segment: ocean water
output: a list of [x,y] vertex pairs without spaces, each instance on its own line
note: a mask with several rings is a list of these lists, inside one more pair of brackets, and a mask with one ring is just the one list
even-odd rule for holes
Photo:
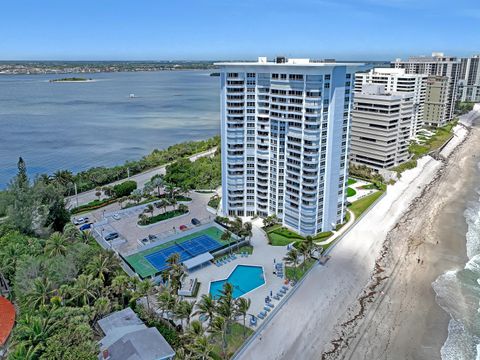
[[[437,295],[436,301],[444,310],[450,314],[451,318],[448,328],[448,337],[441,350],[441,356],[443,360],[480,360],[480,188],[477,188],[476,199],[469,203],[464,215],[468,228],[466,239],[468,261],[463,269],[456,271],[449,271],[441,275],[432,285]],[[480,162],[478,166],[480,171]]]
[[[205,139],[219,133],[219,77],[210,77],[208,71],[165,71],[161,72],[137,72],[92,74],[0,76],[0,190],[16,172],[16,165],[19,155],[25,159],[30,175],[41,173],[51,173],[59,169],[69,169],[75,172],[95,166],[110,166],[137,159],[156,148],[161,149],[182,141]],[[74,76],[91,78],[96,81],[85,83],[49,83],[49,79]],[[133,93],[135,98],[128,97]]]

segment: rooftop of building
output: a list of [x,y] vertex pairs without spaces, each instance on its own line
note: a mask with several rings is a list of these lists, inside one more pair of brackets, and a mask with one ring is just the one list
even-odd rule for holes
[[105,336],[100,342],[100,346],[102,353],[99,357],[100,359],[119,360],[154,360],[174,357],[175,353],[172,348],[159,332],[156,328],[148,328],[130,307],[119,311],[115,312],[97,322]]
[[433,62],[452,61],[459,62],[460,60],[456,57],[449,56],[445,56],[444,53],[440,52],[434,52],[429,56],[422,55],[418,56],[412,56],[407,59],[409,60],[402,60],[401,58],[397,58],[394,62]]
[[15,321],[15,309],[13,304],[4,297],[0,295],[0,347],[4,345],[9,337],[14,325]]
[[276,57],[273,61],[269,61],[266,57],[259,57],[257,61],[221,62],[215,63],[215,65],[220,66],[310,66],[314,67],[335,66],[361,66],[365,64],[363,63],[336,62],[334,59],[317,60],[313,60],[308,58],[296,58]]

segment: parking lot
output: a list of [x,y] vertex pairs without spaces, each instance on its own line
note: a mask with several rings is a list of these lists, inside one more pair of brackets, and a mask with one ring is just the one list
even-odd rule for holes
[[[116,250],[123,254],[129,254],[141,249],[144,245],[150,243],[145,240],[142,244],[142,239],[149,238],[150,235],[151,240],[156,242],[173,234],[182,232],[179,227],[192,228],[191,219],[196,218],[203,222],[211,221],[216,216],[207,211],[206,206],[212,194],[202,194],[191,192],[187,196],[193,199],[191,202],[185,203],[189,209],[189,213],[177,217],[154,224],[146,226],[139,226],[137,223],[147,204],[125,209],[120,209],[117,203],[91,213],[97,222],[94,226],[94,231],[98,236],[103,238],[110,233],[115,232],[119,233],[119,238],[110,242]],[[155,209],[155,214],[163,211],[163,209]],[[166,211],[173,210],[170,206]]]

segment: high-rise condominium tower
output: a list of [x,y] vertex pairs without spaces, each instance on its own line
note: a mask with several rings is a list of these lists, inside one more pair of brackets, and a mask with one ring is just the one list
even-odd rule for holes
[[[418,57],[410,57],[406,62],[399,59],[392,63],[393,67],[405,69],[407,74],[425,74],[429,76],[446,76],[448,79],[448,86],[445,101],[444,112],[439,119],[426,125],[435,126],[441,126],[452,119],[454,116],[455,104],[457,93],[457,86],[459,77],[460,61],[455,57],[446,57],[441,53],[433,53],[431,57],[420,56]],[[426,110],[425,106],[424,113]]]
[[460,101],[480,102],[480,55],[476,55],[469,58],[462,58],[461,61],[460,73],[459,88],[458,92]]
[[383,85],[386,93],[411,93],[413,97],[413,110],[412,123],[410,129],[410,138],[414,137],[422,127],[423,123],[425,97],[426,93],[427,75],[423,74],[406,74],[405,69],[381,68],[375,68],[367,72],[357,73],[355,77],[355,92],[362,92],[362,86],[365,84],[378,84]]
[[306,236],[330,230],[343,221],[345,216],[346,185],[348,176],[347,152],[349,144],[350,115],[354,73],[360,64],[314,62],[304,59],[292,59],[278,58],[273,62],[268,62],[266,58],[259,58],[258,62],[219,63],[221,70],[221,112],[223,213],[227,215],[247,216],[276,214],[284,225]]
[[382,169],[396,166],[408,159],[409,137],[414,108],[414,95],[410,92],[385,92],[385,85],[373,84],[364,84],[360,90],[356,89],[352,117],[350,158],[352,162],[359,164],[366,165],[375,169]]

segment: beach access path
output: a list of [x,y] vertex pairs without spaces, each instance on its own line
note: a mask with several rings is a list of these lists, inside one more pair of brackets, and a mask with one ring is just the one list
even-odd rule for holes
[[[105,186],[113,186],[128,180],[133,180],[137,182],[137,187],[141,189],[153,176],[158,175],[165,175],[166,168],[169,164],[163,165],[138,174],[130,176],[127,180],[127,178],[104,185]],[[97,199],[97,196],[95,196],[96,190],[95,189],[81,193],[76,196],[71,196],[66,198],[67,208],[71,208],[87,204],[92,201]],[[216,147],[206,151],[195,154],[189,157],[189,161],[194,161],[202,157],[212,156],[217,149]]]

